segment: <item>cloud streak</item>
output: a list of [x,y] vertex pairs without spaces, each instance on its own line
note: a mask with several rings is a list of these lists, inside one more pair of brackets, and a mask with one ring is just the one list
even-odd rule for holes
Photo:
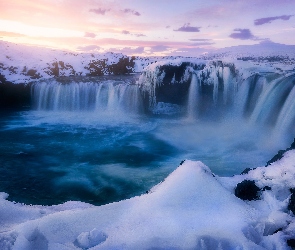
[[93,38],[97,37],[96,36],[96,34],[94,33],[89,32],[85,32],[84,37]]
[[203,41],[205,42],[199,42],[191,44],[193,46],[198,46],[211,45],[216,44],[213,42],[207,42]]
[[247,40],[258,40],[257,37],[254,36],[249,29],[234,29],[234,33],[230,34],[229,38],[230,37],[234,39]]
[[135,15],[136,16],[140,16],[141,14],[139,12],[132,9],[125,9],[121,11],[124,11],[122,12],[129,14],[129,13]]
[[203,42],[211,41],[211,39],[189,39],[190,41]]
[[141,47],[133,48],[129,47],[125,47],[121,49],[115,48],[111,48],[107,51],[110,52],[121,53],[127,55],[141,54],[145,53],[144,48],[145,50],[145,47]]
[[96,51],[100,50],[100,47],[96,45],[88,45],[86,46],[81,46],[77,47],[77,50],[80,51]]
[[122,30],[122,32],[121,33],[125,35],[130,35],[138,37],[144,37],[147,36],[141,33],[131,33],[130,31],[126,30]]
[[190,23],[185,23],[183,26],[173,31],[188,32],[200,32],[200,28],[202,27],[196,27],[190,26]]
[[273,22],[273,21],[278,20],[282,20],[286,21],[290,19],[293,15],[281,15],[283,16],[278,16],[270,17],[262,18],[254,20],[254,24],[258,26],[258,25],[262,25]]
[[96,9],[90,9],[89,12],[92,12],[99,15],[105,15],[105,13],[110,11],[110,9],[105,9],[100,8]]

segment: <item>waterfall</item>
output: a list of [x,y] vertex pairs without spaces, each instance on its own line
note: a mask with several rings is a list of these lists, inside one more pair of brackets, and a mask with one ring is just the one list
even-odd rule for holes
[[[238,119],[245,122],[249,121],[253,125],[259,125],[273,128],[274,133],[285,133],[291,130],[295,132],[294,128],[295,118],[295,74],[283,75],[274,74],[274,73],[255,74],[245,79],[238,81],[231,74],[228,68],[224,67],[223,69],[217,69],[211,70],[206,79],[200,77],[201,74],[193,73],[188,95],[187,108],[187,117],[190,119],[197,119],[200,121],[206,117],[212,120]],[[200,113],[200,109],[206,110]]]
[[196,119],[198,116],[198,108],[199,102],[198,104],[199,98],[199,84],[198,77],[195,72],[194,74],[193,72],[191,83],[189,89],[187,109],[189,119]]
[[80,82],[74,81],[67,83],[58,82],[54,80],[48,81],[42,81],[32,85],[32,91],[33,109],[38,110],[65,111],[81,111],[106,112],[109,114],[119,113],[124,114],[142,114],[149,108],[144,106],[150,104],[144,100],[157,100],[156,92],[163,95],[165,89],[165,102],[157,101],[154,113],[158,115],[178,112],[190,120],[224,121],[233,119],[242,121],[243,123],[248,122],[253,125],[259,125],[274,128],[277,132],[283,132],[294,131],[295,115],[295,74],[283,75],[271,73],[256,73],[244,79],[237,77],[229,67],[220,67],[218,68],[211,68],[204,73],[202,70],[197,70],[192,73],[191,81],[183,98],[186,98],[182,104],[177,104],[173,101],[181,95],[176,92],[169,92],[171,88],[175,88],[176,83],[167,85],[163,88],[162,84],[153,88],[162,88],[161,91],[148,92],[149,97],[145,98],[146,93],[142,90],[139,85],[119,81],[107,80],[99,82]]
[[133,113],[135,114],[143,112],[143,103],[141,95],[137,86],[124,83],[119,83],[112,81],[107,81],[98,83],[92,82],[71,82],[66,84],[54,81],[44,81],[36,83],[32,86],[33,107],[35,110],[60,111],[83,111],[106,112],[120,112]]

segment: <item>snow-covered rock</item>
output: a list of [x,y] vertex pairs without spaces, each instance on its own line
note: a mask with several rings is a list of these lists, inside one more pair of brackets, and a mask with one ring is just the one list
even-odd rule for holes
[[[232,177],[219,177],[214,175],[207,166],[200,162],[185,161],[161,183],[154,187],[146,194],[126,200],[98,207],[78,202],[70,202],[56,206],[30,206],[6,201],[7,195],[2,193],[0,201],[0,249],[138,249],[232,249],[289,249],[287,241],[290,245],[295,237],[295,216],[288,208],[291,195],[290,188],[295,188],[295,150],[288,150],[282,159],[266,167],[259,167],[245,174]],[[251,180],[261,189],[258,199],[248,201],[237,198],[234,194],[237,184],[245,180]]]
[[76,53],[33,46],[29,46],[0,41],[0,84],[2,75],[7,81],[15,83],[26,83],[40,79],[43,79],[62,76],[89,76],[116,75],[142,72],[145,67],[152,63],[163,60],[171,59],[173,57],[148,57],[144,58],[124,55],[120,53],[114,53],[110,52],[106,53]]

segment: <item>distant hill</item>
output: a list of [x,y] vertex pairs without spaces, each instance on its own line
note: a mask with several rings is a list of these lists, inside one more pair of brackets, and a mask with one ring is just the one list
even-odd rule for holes
[[[147,66],[155,62],[175,60],[181,58],[172,56],[166,57],[141,57],[127,56],[120,53],[76,53],[39,47],[16,44],[0,41],[0,83],[7,81],[15,83],[27,83],[35,80],[63,76],[89,76],[112,75],[118,75],[136,73],[142,72]],[[295,46],[291,45],[285,45],[274,43],[268,41],[255,45],[248,45],[231,47],[215,50],[205,55],[200,56],[201,59],[209,60],[224,59],[261,62],[278,62],[286,64],[293,65],[295,60]]]

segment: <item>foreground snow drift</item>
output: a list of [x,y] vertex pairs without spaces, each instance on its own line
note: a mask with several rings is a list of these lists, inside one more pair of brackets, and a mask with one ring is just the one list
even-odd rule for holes
[[[289,150],[280,161],[273,163],[267,167],[261,167],[250,171],[246,174],[232,177],[222,177],[214,176],[206,165],[200,162],[186,161],[181,165],[161,183],[142,196],[98,207],[79,202],[71,202],[51,207],[23,205],[7,201],[7,195],[2,193],[0,204],[0,249],[123,249],[272,249],[288,249],[287,240],[295,237],[295,220],[292,213],[288,209],[291,188],[295,186],[295,150]],[[244,201],[233,195],[236,185],[246,179],[254,181],[261,190],[259,194],[260,200]]]

